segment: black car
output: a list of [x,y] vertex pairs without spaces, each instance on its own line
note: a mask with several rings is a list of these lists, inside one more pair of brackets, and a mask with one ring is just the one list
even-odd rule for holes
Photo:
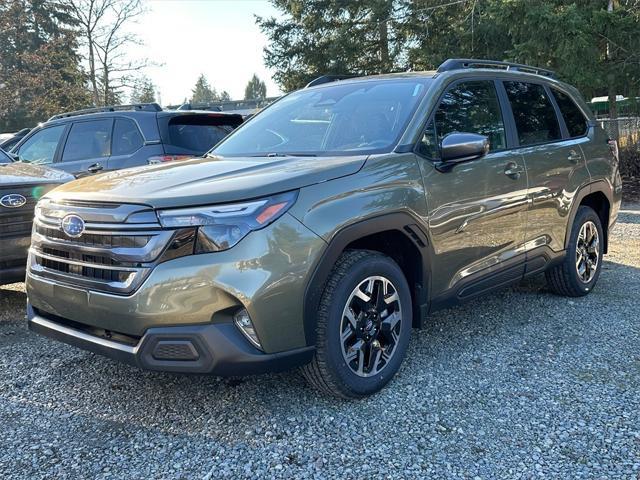
[[15,162],[11,161],[9,157],[4,151],[0,150],[0,285],[24,280],[25,270],[31,235],[34,208],[37,201],[45,194],[57,186],[68,181],[73,180],[73,176],[61,171],[46,167]]
[[89,109],[57,115],[35,128],[10,151],[15,160],[40,165],[50,165],[79,177],[93,173],[201,156],[209,150],[243,121],[241,115],[216,112],[163,110],[158,104],[139,104]]

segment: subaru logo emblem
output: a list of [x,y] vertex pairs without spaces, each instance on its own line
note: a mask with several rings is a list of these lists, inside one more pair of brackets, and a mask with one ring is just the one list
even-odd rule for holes
[[0,205],[7,208],[18,208],[24,206],[27,202],[26,198],[19,194],[9,194],[0,198]]
[[65,216],[62,220],[61,226],[63,231],[68,237],[75,238],[80,237],[83,233],[85,229],[85,223],[83,219],[77,215],[73,214]]

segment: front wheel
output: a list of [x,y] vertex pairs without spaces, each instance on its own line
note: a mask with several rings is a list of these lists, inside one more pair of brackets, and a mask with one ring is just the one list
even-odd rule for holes
[[563,296],[574,297],[587,295],[595,285],[599,277],[602,265],[602,259],[604,251],[604,241],[602,225],[599,217],[592,208],[585,206],[579,206],[572,228],[570,240],[563,263],[551,269],[546,272],[547,284],[553,292]]
[[302,372],[311,385],[326,393],[346,398],[356,398],[375,393],[384,387],[398,370],[405,355],[409,340],[412,320],[412,307],[409,287],[401,269],[392,259],[377,252],[354,250],[343,253],[331,272],[322,296],[317,318],[317,338],[316,353],[312,362],[302,368]]

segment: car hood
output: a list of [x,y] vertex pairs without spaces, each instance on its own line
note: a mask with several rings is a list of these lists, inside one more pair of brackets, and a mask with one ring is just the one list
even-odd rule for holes
[[362,168],[367,157],[361,156],[310,157],[292,157],[256,158],[250,157],[234,158],[210,157],[123,170],[83,178],[66,185],[47,196],[56,199],[145,204],[155,208],[191,206],[230,202],[259,197],[300,188],[356,173]]
[[7,164],[0,164],[0,187],[12,185],[28,185],[51,184],[59,184],[71,181],[75,177],[65,172],[44,166],[18,162]]

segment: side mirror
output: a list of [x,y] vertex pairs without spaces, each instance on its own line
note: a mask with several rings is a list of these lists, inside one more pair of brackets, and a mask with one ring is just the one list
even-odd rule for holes
[[15,162],[16,162],[20,161],[19,156],[17,153],[11,153],[7,152],[8,156]]
[[441,158],[443,163],[458,163],[477,159],[486,155],[489,150],[489,141],[488,137],[482,135],[471,133],[451,133],[444,137],[441,144]]

